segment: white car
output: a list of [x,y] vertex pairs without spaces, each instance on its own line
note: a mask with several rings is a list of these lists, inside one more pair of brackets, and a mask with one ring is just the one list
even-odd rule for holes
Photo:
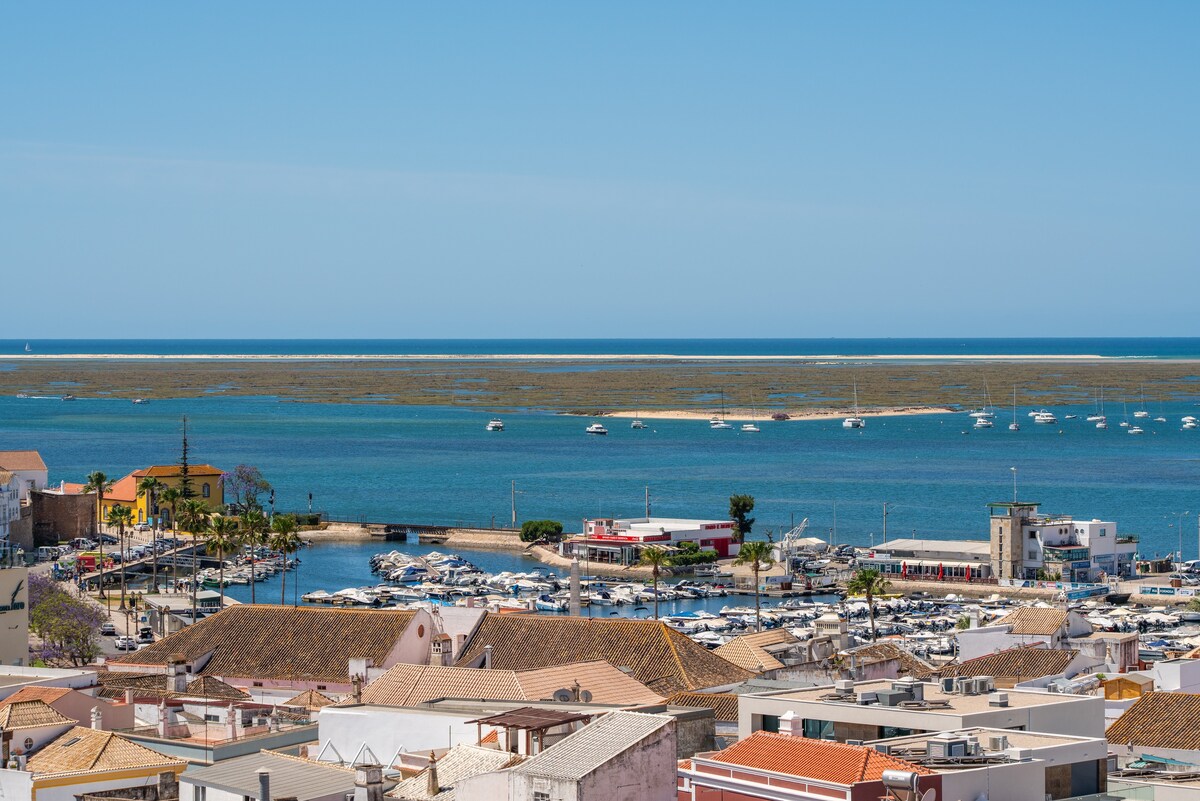
[[134,530],[140,532],[148,532],[152,530],[152,528],[149,523],[143,522],[136,524],[133,528]]

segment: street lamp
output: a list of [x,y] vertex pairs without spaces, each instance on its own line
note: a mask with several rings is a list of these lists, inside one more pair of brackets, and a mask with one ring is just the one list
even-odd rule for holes
[[1189,509],[1177,514],[1178,522],[1178,554],[1177,561],[1179,568],[1182,568],[1183,558],[1182,550],[1183,532],[1183,526],[1182,521],[1184,517],[1191,513]]

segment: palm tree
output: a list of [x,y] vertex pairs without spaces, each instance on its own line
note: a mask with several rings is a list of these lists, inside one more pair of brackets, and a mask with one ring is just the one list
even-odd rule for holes
[[199,556],[199,548],[196,541],[197,535],[207,532],[212,515],[206,504],[202,501],[189,498],[182,501],[179,510],[179,526],[191,535],[192,544],[191,552],[192,562],[191,590],[192,598],[192,623],[196,623],[197,601],[196,575]]
[[874,599],[877,595],[886,594],[892,583],[876,568],[866,568],[857,571],[847,584],[847,591],[853,595],[865,595],[868,608],[872,642],[876,640],[876,629]]
[[270,547],[283,554],[283,562],[281,596],[281,605],[286,605],[286,580],[288,555],[297,551],[301,545],[301,540],[297,532],[298,524],[295,516],[288,514],[281,514],[271,519],[271,530]]
[[99,545],[99,557],[97,568],[99,572],[98,580],[100,589],[99,594],[101,598],[105,598],[104,587],[104,547],[103,534],[100,530],[100,526],[103,516],[103,502],[106,493],[112,489],[114,481],[109,479],[102,471],[94,471],[87,476],[83,492],[97,494],[96,513],[96,520]]
[[224,557],[232,550],[237,547],[238,541],[237,519],[227,516],[219,516],[213,519],[206,533],[206,549],[217,551],[219,561],[220,609],[224,608],[225,591],[224,572]]
[[118,526],[118,539],[121,562],[120,580],[121,584],[121,600],[119,610],[126,611],[126,573],[125,564],[127,560],[127,553],[125,535],[125,526],[132,523],[133,513],[131,508],[117,503],[109,511],[106,517],[106,526]]
[[759,583],[760,572],[763,567],[770,568],[775,562],[773,555],[772,543],[765,541],[751,541],[741,543],[735,564],[742,565],[750,565],[754,578],[754,584],[756,615],[756,630],[761,632],[760,581]]
[[[176,535],[177,529],[177,506],[184,498],[181,489],[169,486],[158,492],[158,501],[170,508],[171,512],[170,518],[173,540],[177,539]],[[178,542],[173,542],[172,553],[172,583],[177,586],[178,568],[177,562]]]
[[659,604],[658,585],[660,576],[663,570],[671,564],[671,558],[668,552],[662,547],[653,545],[645,548],[641,551],[638,564],[642,566],[647,566],[651,568],[654,593],[654,619],[659,620]]
[[[137,497],[147,497],[147,518],[154,518],[157,514],[157,496],[167,486],[152,476],[145,476],[137,483]],[[151,544],[152,560],[152,581],[153,591],[157,593],[159,587],[157,577],[158,552],[156,547],[158,536],[158,526],[152,522],[151,527],[152,539]]]
[[250,545],[251,591],[251,604],[256,604],[255,591],[255,585],[257,581],[255,566],[256,559],[255,551],[263,542],[270,525],[267,518],[260,509],[250,508],[239,517],[241,527],[243,543]]

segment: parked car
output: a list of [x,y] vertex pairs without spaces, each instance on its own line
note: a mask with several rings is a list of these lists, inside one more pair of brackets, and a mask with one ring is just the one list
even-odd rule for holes
[[138,644],[146,643],[146,644],[154,642],[154,635],[151,627],[140,627],[136,640]]
[[70,545],[72,549],[81,550],[91,550],[97,548],[97,543],[92,540],[85,538],[75,538],[70,541]]
[[133,637],[122,635],[115,640],[115,648],[120,651],[133,651],[137,650],[137,644]]
[[140,532],[148,532],[152,530],[152,528],[149,523],[145,522],[137,523],[133,528],[134,530]]
[[104,636],[116,636],[116,630],[115,625],[111,622],[104,622],[100,628],[100,634]]

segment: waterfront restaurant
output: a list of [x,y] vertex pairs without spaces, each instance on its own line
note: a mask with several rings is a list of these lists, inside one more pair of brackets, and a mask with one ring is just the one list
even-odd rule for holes
[[562,555],[568,558],[576,554],[580,559],[604,564],[633,565],[639,561],[641,550],[652,545],[661,547],[670,552],[678,550],[685,544],[694,544],[702,550],[713,550],[722,558],[737,554],[738,546],[734,539],[733,521],[727,520],[698,520],[646,517],[631,519],[600,518],[584,520],[583,534],[564,541],[561,547]]

